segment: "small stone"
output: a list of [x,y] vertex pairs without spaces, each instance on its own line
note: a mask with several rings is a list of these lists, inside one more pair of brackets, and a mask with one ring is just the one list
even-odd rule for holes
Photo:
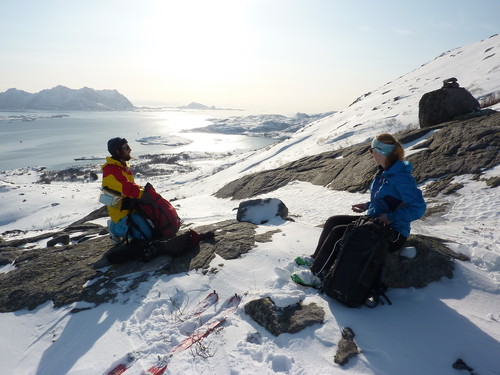
[[349,360],[359,354],[359,350],[356,344],[353,339],[354,339],[355,335],[351,328],[347,327],[342,330],[342,339],[339,341],[336,353],[334,357],[334,362],[342,366],[348,363]]
[[58,244],[67,245],[68,245],[70,241],[70,237],[68,234],[65,234],[55,237],[47,242],[47,246],[49,247],[53,247]]

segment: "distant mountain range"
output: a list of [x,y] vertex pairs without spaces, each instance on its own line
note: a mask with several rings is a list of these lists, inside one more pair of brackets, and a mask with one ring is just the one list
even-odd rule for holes
[[7,91],[0,93],[0,110],[56,110],[99,111],[128,110],[133,110],[135,107],[127,98],[116,90],[96,90],[86,87],[79,89],[71,89],[60,85],[50,89],[46,89],[34,94],[14,88],[8,89]]

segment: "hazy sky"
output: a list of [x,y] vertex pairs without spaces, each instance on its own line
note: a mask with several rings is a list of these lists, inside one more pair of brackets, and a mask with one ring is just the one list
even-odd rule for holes
[[316,113],[342,109],[354,101],[357,97],[405,74],[451,49],[480,41],[500,31],[500,0],[356,0],[135,0],[1,0],[0,5],[0,93],[12,87],[31,92],[62,85],[75,89],[86,86],[97,89],[116,89],[137,105],[153,104],[184,105],[194,101],[208,105],[282,113]]

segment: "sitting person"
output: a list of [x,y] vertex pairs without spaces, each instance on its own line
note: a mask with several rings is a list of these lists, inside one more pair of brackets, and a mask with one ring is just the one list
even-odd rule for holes
[[[404,150],[401,144],[390,134],[380,134],[373,139],[369,150],[378,166],[378,171],[371,184],[370,191],[370,202],[352,205],[352,210],[357,213],[366,212],[368,216],[379,219],[391,228],[391,244],[389,252],[393,252],[401,249],[410,233],[410,223],[422,217],[426,209],[426,205],[421,192],[418,188],[415,180],[411,174],[413,168],[410,162],[404,160]],[[311,271],[321,279],[332,265],[334,260],[333,254],[336,244],[341,240],[347,226],[360,217],[356,215],[339,215],[328,218],[321,233],[315,252],[312,256],[313,260]]]
[[[141,198],[144,191],[142,187],[138,185],[134,182],[134,176],[128,163],[131,158],[131,149],[126,139],[117,137],[109,140],[107,146],[111,156],[106,158],[106,162],[102,167],[103,178],[102,183],[103,190],[123,198],[127,197],[137,199]],[[111,220],[108,223],[110,233],[115,242],[119,242],[125,238],[130,238],[150,240],[153,236],[151,228],[145,220],[138,214],[127,209],[123,209],[121,204],[122,200],[118,199],[119,204],[107,205],[109,215]]]
[[140,199],[149,194],[148,185],[144,188],[134,183],[134,176],[127,162],[131,159],[131,149],[126,139],[117,137],[108,140],[108,150],[112,156],[106,158],[106,162],[102,167],[103,177],[102,186],[103,192],[114,198],[105,202],[110,218],[108,224],[111,237],[118,244],[126,242],[125,246],[116,246],[105,255],[110,263],[120,263],[139,257],[146,261],[159,254],[177,256],[182,254],[198,245],[201,240],[212,240],[214,236],[213,232],[198,234],[193,229],[179,235],[175,235],[180,225],[180,219],[178,219],[178,226],[166,236],[159,235],[154,231],[156,223],[151,224],[130,205],[133,200]]

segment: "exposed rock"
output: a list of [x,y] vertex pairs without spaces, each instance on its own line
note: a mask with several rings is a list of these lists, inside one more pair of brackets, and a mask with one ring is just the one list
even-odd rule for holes
[[415,258],[408,258],[400,256],[401,251],[390,254],[387,258],[383,281],[391,288],[410,288],[408,287],[423,288],[432,282],[437,281],[444,277],[453,278],[454,263],[453,259],[464,261],[468,261],[470,259],[463,254],[459,254],[454,252],[447,247],[442,239],[421,235],[410,235],[404,247],[415,247],[417,252]]
[[434,133],[414,149],[422,150],[414,154],[409,158],[415,166],[414,175],[419,182],[466,174],[481,175],[483,171],[500,164],[500,117],[500,112],[492,115],[472,118],[465,121],[455,121],[447,123],[445,127]]
[[38,182],[42,184],[50,184],[54,181],[61,181],[84,182],[90,182],[95,181],[99,178],[96,172],[87,168],[70,167],[66,169],[54,171],[46,171],[40,175]]
[[266,297],[261,299],[253,300],[247,303],[244,308],[245,313],[250,316],[253,320],[263,327],[269,332],[275,336],[279,336],[282,332],[281,327],[279,320],[277,309],[275,305],[271,299]]
[[500,90],[496,90],[498,91],[491,92],[477,98],[481,106],[481,108],[486,108],[494,105],[500,102]]
[[247,336],[246,341],[250,343],[259,345],[262,344],[262,338],[260,332],[256,331],[257,332],[249,333]]
[[420,127],[424,128],[452,120],[458,116],[470,113],[480,109],[480,105],[478,100],[474,98],[470,92],[464,88],[460,88],[456,78],[452,78],[444,81],[441,89],[430,92],[423,95],[419,103],[419,119]]
[[500,186],[500,176],[496,176],[494,177],[490,177],[492,178],[485,179],[486,185],[490,187],[496,187]]
[[[449,176],[451,177],[446,177],[441,179],[430,182],[426,187],[425,192],[425,197],[435,197],[441,193],[445,194],[455,192],[464,185],[456,186],[458,184],[452,184],[453,176]],[[452,185],[456,185],[455,188],[452,188]]]
[[471,373],[472,373],[474,369],[469,366],[461,359],[457,359],[453,364],[452,366],[454,369],[461,370],[465,370],[470,372]]
[[272,334],[277,337],[282,333],[296,333],[307,327],[315,324],[324,322],[324,310],[314,303],[307,305],[303,305],[300,303],[282,308],[277,307],[269,297],[254,300],[247,303],[244,308],[246,314]]
[[47,246],[49,247],[53,247],[59,244],[66,245],[68,245],[70,242],[70,238],[69,234],[64,234],[57,236],[47,242]]
[[[57,307],[80,301],[85,301],[97,304],[113,300],[119,295],[135,288],[141,282],[152,275],[143,273],[145,264],[138,260],[127,264],[110,266],[104,257],[105,253],[114,246],[108,236],[96,236],[100,233],[105,234],[108,230],[98,225],[79,221],[60,232],[20,240],[0,242],[0,261],[3,265],[14,263],[15,269],[0,275],[0,312],[15,311],[26,308],[31,310],[51,299]],[[256,226],[250,223],[240,223],[233,219],[223,222],[194,229],[200,232],[212,230],[216,232],[214,240],[210,242],[204,242],[188,253],[170,260],[156,270],[156,274],[175,274],[197,269],[208,270],[210,262],[217,254],[226,260],[234,259],[251,250],[255,245],[256,239],[266,241],[273,233],[263,234],[256,238],[255,232]],[[65,234],[70,236],[71,244],[53,248],[25,250],[21,251],[17,246],[38,242],[41,238],[57,237]],[[125,290],[123,284],[123,276],[132,274]],[[93,212],[88,218],[98,216],[99,212]],[[92,280],[89,286],[84,286]]]
[[[216,254],[227,260],[238,258],[252,249],[256,242],[267,242],[278,229],[255,235],[256,224],[230,220],[193,229],[199,232],[215,231],[215,236],[212,242],[201,242],[200,246],[179,257],[165,259],[146,266],[141,260],[110,266],[105,257],[106,252],[113,248],[113,244],[106,234],[108,230],[96,224],[76,222],[63,231],[34,237],[0,242],[0,265],[13,264],[15,269],[0,275],[0,312],[16,311],[24,308],[33,309],[51,299],[57,307],[80,301],[87,301],[96,305],[115,300],[118,296],[134,289],[142,282],[149,278],[163,274],[176,274],[197,269],[204,273],[217,271],[208,269]],[[422,287],[445,276],[452,277],[453,265],[451,258],[469,260],[464,255],[454,253],[444,245],[444,240],[419,235],[410,237],[406,246],[416,246],[418,255],[412,259],[401,257],[397,252],[389,257],[385,281],[392,288]],[[297,306],[279,310],[272,303],[268,309],[272,316],[276,315],[274,323],[267,323],[274,332],[295,332],[305,325],[310,324],[309,317],[315,322],[324,317],[317,306]],[[69,234],[70,245],[43,249],[35,248],[30,250],[27,246],[40,240]],[[100,213],[94,212],[89,218],[94,217]],[[123,284],[124,276],[129,281]]]
[[276,230],[271,230],[264,233],[258,234],[254,236],[255,242],[263,243],[268,242],[272,242],[272,236],[277,233],[279,233],[282,231],[279,229],[274,229]]
[[[500,113],[496,112],[494,114],[441,124],[431,128],[413,130],[395,135],[403,143],[408,143],[423,136],[429,132],[434,131],[427,139],[416,147],[420,151],[411,155],[407,159],[414,164],[413,174],[419,184],[431,180],[465,174],[481,174],[483,170],[488,169],[500,164]],[[222,198],[245,199],[271,192],[295,180],[303,181],[337,190],[353,192],[364,192],[368,190],[376,169],[368,150],[371,145],[367,142],[342,149],[323,153],[303,158],[274,169],[247,175],[229,183],[216,192],[215,196]],[[443,185],[432,190],[434,196],[447,186]]]
[[338,344],[336,353],[334,357],[334,362],[342,366],[348,363],[349,359],[359,354],[359,349],[354,340],[355,335],[351,328],[347,327],[342,330],[342,337]]
[[87,239],[89,239],[94,235],[102,235],[107,234],[107,229],[97,224],[87,223],[82,220],[92,220],[100,215],[101,209],[98,209],[86,217],[89,219],[83,219],[76,222],[67,227],[64,231],[56,232],[49,232],[28,238],[22,238],[10,240],[4,240],[0,242],[0,251],[4,252],[4,248],[16,248],[23,245],[33,244],[46,239],[53,238],[46,243],[50,247],[58,243],[68,244],[70,242],[66,243],[66,237],[69,236],[71,241],[82,242]]
[[19,255],[21,251],[14,247],[7,247],[5,248],[1,248],[0,251],[0,267],[2,267],[9,264],[12,264]]
[[51,299],[56,307],[68,304],[80,300],[85,283],[97,276],[97,272],[90,266],[102,257],[103,250],[111,246],[110,240],[106,237],[101,238],[78,245],[70,245],[62,247],[43,249],[35,249],[21,252],[15,260],[15,269],[7,273],[0,275],[0,312],[15,311],[26,308],[31,310]]

